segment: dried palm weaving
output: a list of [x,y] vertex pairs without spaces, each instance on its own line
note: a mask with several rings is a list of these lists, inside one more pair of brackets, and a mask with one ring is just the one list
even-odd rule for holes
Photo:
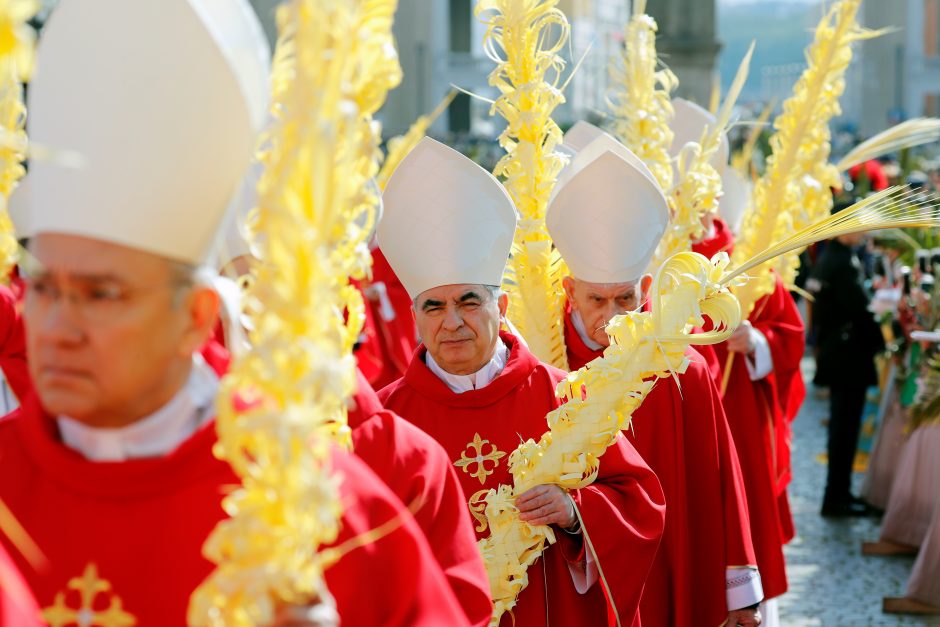
[[665,193],[672,189],[673,181],[672,161],[669,156],[669,148],[672,144],[673,134],[669,124],[675,115],[672,105],[672,93],[679,85],[679,80],[668,67],[660,68],[656,50],[656,20],[646,14],[646,0],[637,0],[633,5],[633,14],[624,31],[624,44],[620,58],[610,66],[610,81],[613,86],[607,97],[607,105],[611,114],[610,130],[617,139],[643,161],[650,170]]
[[856,146],[838,161],[835,166],[839,172],[845,172],[854,166],[890,153],[940,140],[940,119],[934,118],[915,118],[898,124],[885,130]]
[[666,67],[660,68],[655,45],[657,26],[654,18],[645,14],[646,0],[638,0],[634,3],[633,14],[625,28],[624,45],[619,62],[612,64],[609,74],[613,87],[606,100],[612,117],[610,128],[614,136],[638,156],[649,168],[665,193],[673,187],[674,174],[669,151],[674,136],[669,124],[675,115],[670,96],[678,85],[678,78]]
[[[852,57],[851,44],[877,36],[881,33],[863,29],[855,21],[862,0],[842,0],[832,6],[817,26],[814,40],[807,51],[808,65],[795,86],[794,93],[783,105],[783,111],[774,121],[775,132],[770,141],[772,153],[767,160],[765,173],[754,186],[752,209],[746,214],[734,253],[735,261],[751,258],[771,244],[829,215],[832,204],[830,187],[839,185],[838,171],[829,162],[830,139],[829,122],[841,112],[838,100],[844,90],[844,76]],[[775,279],[770,270],[775,267],[787,285],[793,284],[798,264],[799,250],[795,250],[772,263],[755,269],[755,279],[736,292],[745,313],[749,314],[758,300],[773,291]]]
[[611,66],[611,80],[614,86],[607,98],[612,117],[611,129],[620,141],[640,157],[650,169],[666,194],[671,214],[670,224],[659,245],[650,266],[651,272],[660,267],[673,254],[691,250],[691,240],[704,236],[703,217],[716,211],[721,193],[721,176],[711,163],[730,122],[732,111],[747,76],[753,45],[744,58],[728,93],[719,111],[713,128],[706,129],[698,143],[689,143],[681,149],[674,167],[669,152],[673,139],[670,123],[675,115],[670,95],[678,85],[678,80],[668,68],[659,68],[655,42],[657,26],[654,19],[644,13],[646,2],[635,2],[633,15],[625,29],[625,44],[620,59]]
[[259,184],[259,205],[253,229],[258,260],[246,298],[252,347],[223,380],[217,403],[218,452],[242,479],[242,487],[224,498],[223,506],[231,518],[220,522],[205,544],[203,553],[218,566],[192,597],[189,612],[190,624],[235,625],[270,624],[278,604],[308,604],[323,593],[323,569],[341,556],[341,551],[319,550],[337,538],[340,521],[339,478],[330,473],[331,444],[348,441],[345,404],[355,385],[355,361],[351,351],[363,323],[363,302],[348,278],[362,276],[370,263],[365,240],[371,230],[379,200],[370,179],[378,173],[379,129],[372,117],[401,76],[391,31],[395,0],[291,0],[278,9],[279,39],[274,59],[272,125],[260,152],[265,171]]
[[[794,93],[783,105],[783,111],[774,121],[775,132],[770,139],[772,154],[767,158],[765,171],[753,187],[751,207],[745,214],[733,254],[736,264],[756,256],[773,242],[784,240],[792,233],[828,216],[832,206],[831,188],[839,184],[839,171],[829,162],[830,140],[829,122],[841,112],[838,100],[844,90],[844,77],[852,57],[851,44],[878,36],[882,33],[861,28],[855,20],[862,0],[840,0],[829,9],[816,28],[814,41],[807,50],[808,65],[794,88]],[[749,315],[758,301],[773,292],[777,273],[789,287],[795,283],[801,249],[797,248],[759,267],[754,267],[754,277],[736,292],[745,315]],[[734,354],[730,352],[724,370],[721,392],[726,390],[733,365]]]
[[556,179],[566,159],[554,150],[562,140],[561,131],[550,115],[565,100],[559,83],[565,63],[559,53],[568,39],[569,27],[566,17],[557,7],[558,0],[479,0],[474,12],[485,24],[484,46],[487,55],[498,64],[489,77],[489,83],[501,92],[490,110],[507,120],[507,127],[498,138],[506,153],[496,166],[493,174],[501,178],[520,215],[520,219],[504,279],[504,287],[509,296],[509,317],[532,351],[541,360],[563,369],[567,364],[562,318],[564,303],[562,280],[566,273],[564,262],[553,246],[545,224],[547,204]]
[[0,277],[7,278],[16,261],[17,242],[7,209],[10,196],[25,173],[23,164],[27,151],[27,137],[25,131],[26,109],[23,97],[23,82],[28,80],[34,62],[35,34],[28,22],[37,12],[40,7],[38,0],[3,0],[0,4],[0,133],[2,137],[0,141]]

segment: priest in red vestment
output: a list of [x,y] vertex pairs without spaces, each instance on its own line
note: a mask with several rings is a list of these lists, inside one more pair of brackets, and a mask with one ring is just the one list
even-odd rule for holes
[[[480,503],[485,491],[511,482],[508,458],[522,440],[540,437],[547,429],[545,415],[559,404],[553,389],[566,374],[537,360],[518,337],[499,330],[509,299],[498,289],[511,245],[517,217],[511,200],[496,179],[459,153],[426,138],[401,163],[384,192],[385,213],[378,230],[379,244],[413,300],[421,343],[404,377],[379,393],[385,405],[438,440],[457,469],[469,507],[475,514],[479,539],[489,534]],[[554,525],[557,541],[528,569],[528,585],[521,593],[512,616],[504,615],[500,625],[591,625],[619,624],[637,625],[639,599],[661,535],[664,514],[660,484],[629,442],[623,437],[602,456],[597,481],[585,488],[568,492],[555,485],[539,485],[516,498],[522,520],[535,525]]]
[[[29,217],[33,227],[24,310],[30,372],[36,391],[14,415],[0,422],[0,496],[46,558],[46,566],[35,569],[13,543],[3,542],[36,598],[46,624],[184,625],[191,592],[214,568],[201,552],[208,534],[225,516],[220,499],[239,479],[212,451],[217,438],[212,414],[219,378],[197,353],[215,327],[220,301],[200,270],[224,210],[249,161],[266,111],[264,92],[244,91],[243,85],[265,86],[270,61],[261,27],[245,0],[205,5],[186,0],[100,0],[94,3],[62,0],[45,27],[29,97],[32,138],[46,145],[67,147],[83,158],[80,169],[49,161],[32,163]],[[280,609],[276,625],[322,625],[320,612],[333,606],[345,625],[464,625],[468,623],[416,523],[390,491],[357,459],[338,452],[333,459],[344,503],[338,543],[359,542],[365,534],[386,526],[387,534],[363,546],[349,545],[325,575],[329,596]],[[86,96],[74,98],[78,84]]]
[[[747,504],[738,458],[719,396],[704,359],[691,347],[686,354],[691,364],[677,378],[660,378],[634,414],[628,437],[661,481],[668,507],[664,536],[641,600],[640,613],[644,626],[691,627],[701,625],[759,625],[757,607],[763,596],[750,533]],[[564,319],[568,366],[573,371],[602,356],[611,341],[604,328],[612,317],[639,308],[652,280],[645,272],[668,222],[668,204],[656,180],[643,163],[620,142],[598,129],[594,139],[579,149],[565,142],[574,156],[554,190],[547,212],[547,224],[553,240],[572,274],[563,280],[568,301]]]
[[[774,292],[757,302],[747,322],[726,342],[702,350],[717,380],[729,379],[722,399],[741,464],[750,512],[752,537],[767,599],[773,599],[787,591],[783,546],[794,535],[786,491],[790,478],[790,424],[804,392],[799,366],[804,351],[804,325],[793,299],[778,278]],[[715,217],[707,238],[692,248],[709,257],[721,251],[730,253],[733,248],[733,236],[722,219]],[[730,374],[724,371],[729,353],[735,355],[730,364]]]

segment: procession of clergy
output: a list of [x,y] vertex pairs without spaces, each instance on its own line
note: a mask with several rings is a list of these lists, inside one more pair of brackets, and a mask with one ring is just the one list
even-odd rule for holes
[[[82,157],[80,168],[64,159],[36,160],[16,197],[17,226],[30,251],[19,267],[27,285],[20,306],[13,291],[4,291],[5,371],[21,407],[0,422],[0,498],[24,533],[4,540],[2,625],[183,625],[190,595],[213,568],[201,551],[207,535],[226,514],[219,505],[225,490],[238,481],[230,466],[216,458],[213,402],[228,361],[223,333],[216,332],[222,300],[206,263],[230,264],[215,254],[234,190],[248,171],[255,139],[265,120],[269,53],[258,22],[242,0],[217,3],[109,0],[83,4],[64,0],[44,29],[28,100],[30,136],[38,145],[65,147]],[[402,524],[375,541],[348,552],[325,575],[330,597],[280,609],[277,625],[488,625],[492,614],[489,583],[476,543],[487,531],[474,506],[488,489],[512,482],[507,461],[519,442],[545,433],[545,416],[560,403],[553,391],[567,373],[539,361],[506,321],[508,296],[499,289],[519,217],[501,182],[464,156],[433,139],[423,139],[402,162],[385,188],[371,283],[363,286],[372,306],[359,350],[360,377],[349,415],[354,451],[334,456],[345,500],[339,544],[399,516]],[[556,540],[529,571],[529,583],[501,625],[774,625],[776,598],[788,591],[782,548],[795,534],[788,503],[789,426],[802,400],[803,322],[789,293],[780,282],[727,342],[688,352],[687,371],[657,383],[620,439],[602,456],[596,481],[581,490],[539,485],[516,498],[522,521],[554,527]],[[571,156],[547,207],[548,230],[568,269],[564,326],[570,371],[598,358],[611,341],[604,329],[611,317],[644,307],[651,278],[645,271],[670,218],[664,193],[643,163],[613,137],[582,122],[567,133],[563,148]],[[734,247],[733,227],[714,215],[705,238],[693,247],[708,257]],[[699,136],[710,115],[692,104],[676,103],[676,139]],[[26,346],[29,372],[11,367]],[[736,362],[722,394],[723,368]]]

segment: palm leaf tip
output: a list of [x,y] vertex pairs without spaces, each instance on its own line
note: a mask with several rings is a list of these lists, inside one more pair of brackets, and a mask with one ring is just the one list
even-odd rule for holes
[[896,186],[874,194],[827,218],[816,222],[774,245],[769,247],[732,269],[721,278],[721,285],[728,285],[736,278],[769,260],[793,250],[802,248],[816,242],[853,233],[885,229],[908,228],[940,228],[940,196],[922,189],[915,190],[905,186]]
[[835,167],[842,173],[854,166],[885,155],[901,150],[934,142],[940,140],[940,119],[934,118],[917,118],[896,125],[859,144],[839,160]]

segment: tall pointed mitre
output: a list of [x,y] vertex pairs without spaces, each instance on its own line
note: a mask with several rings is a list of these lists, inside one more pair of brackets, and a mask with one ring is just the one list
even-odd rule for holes
[[562,189],[567,181],[582,167],[606,151],[614,152],[629,163],[650,180],[657,188],[661,189],[653,174],[641,159],[618,140],[598,127],[586,122],[581,121],[574,125],[564,136],[562,145],[570,157],[570,161],[560,173],[553,189],[552,198]]
[[599,136],[578,152],[559,178],[548,207],[546,221],[552,239],[575,278],[592,283],[626,283],[638,280],[644,273],[668,224],[669,212],[665,195],[652,174],[640,159],[619,142],[605,133]]
[[571,157],[575,155],[593,141],[605,133],[602,129],[592,124],[585,121],[578,121],[565,132],[562,143],[560,147],[561,151]]
[[[670,123],[670,127],[674,135],[669,152],[671,157],[675,158],[687,143],[700,143],[706,126],[712,129],[717,122],[717,118],[707,110],[696,104],[685,99],[675,98],[672,103],[675,114]],[[727,137],[723,132],[719,147],[710,160],[712,165],[719,174],[723,173],[727,165],[730,153],[730,147]]]
[[750,205],[753,186],[751,182],[747,180],[733,168],[726,168],[722,176],[722,195],[719,201],[718,213],[734,234],[738,234],[743,218]]
[[29,91],[30,139],[52,152],[52,158],[34,160],[29,173],[28,230],[32,233],[50,232],[82,236],[124,245],[190,264],[206,262],[220,222],[249,165],[267,110],[270,53],[260,23],[246,0],[62,0],[47,23],[38,48],[37,70]]
[[377,231],[378,244],[412,299],[437,286],[459,284],[500,285],[513,240],[518,215],[511,199],[501,184],[488,172],[460,153],[430,138],[424,138],[401,163],[387,184],[383,195],[384,213]]

